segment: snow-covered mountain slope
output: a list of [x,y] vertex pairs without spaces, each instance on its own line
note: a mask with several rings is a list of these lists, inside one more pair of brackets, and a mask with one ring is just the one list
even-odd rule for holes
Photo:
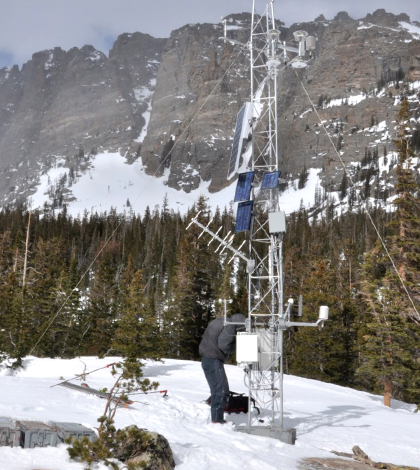
[[[166,40],[139,33],[120,35],[107,57],[90,46],[63,51],[59,48],[37,53],[20,71],[18,67],[0,69],[0,205],[25,203],[40,187],[40,180],[64,158],[69,171],[68,180],[60,183],[63,188],[80,180],[104,152],[122,154],[129,164],[142,164],[142,172],[166,183],[166,187],[175,189],[182,204],[206,187],[212,195],[222,191],[221,200],[228,183],[226,177],[237,113],[244,102],[249,100],[249,57],[220,39],[223,32],[220,24],[190,24],[178,29]],[[295,24],[288,28],[278,24],[282,39],[293,43],[293,32],[302,29],[317,38],[314,55],[307,68],[296,72],[289,67],[282,68],[278,78],[279,150],[283,175],[290,175],[291,184],[306,167],[321,170],[319,177],[323,187],[332,192],[339,187],[343,169],[334,148],[338,148],[346,168],[361,162],[365,150],[391,153],[395,121],[402,93],[409,97],[417,127],[419,124],[420,62],[420,24],[404,14],[396,15],[379,10],[357,21],[341,11],[332,21],[321,17],[312,22]],[[228,36],[242,42],[249,40],[250,14],[229,14]],[[50,191],[55,208],[63,202],[74,203],[71,191],[58,191],[54,187]],[[94,205],[90,196],[83,207],[89,211]],[[116,193],[113,207],[122,206]],[[166,191],[162,191],[158,202],[162,201]]]
[[[64,191],[67,201],[67,213],[75,217],[82,216],[86,210],[87,214],[109,212],[113,209],[120,213],[128,213],[132,211],[136,214],[143,215],[147,207],[152,211],[158,206],[161,210],[165,197],[167,207],[184,215],[198,199],[200,195],[208,196],[208,203],[213,210],[228,208],[233,202],[236,184],[232,184],[226,188],[216,193],[210,193],[208,189],[209,183],[202,182],[199,188],[188,193],[167,186],[167,171],[162,177],[158,178],[146,174],[142,164],[138,161],[129,166],[126,161],[119,153],[104,153],[94,156],[88,168],[83,174],[70,178],[70,169],[66,167],[64,159],[57,158],[55,166],[41,176],[40,183],[35,193],[29,200],[29,206],[33,209],[42,208],[46,204],[61,210],[60,196]],[[286,191],[282,193],[280,200],[282,209],[289,213],[298,210],[301,204],[308,208],[313,206],[315,198],[318,179],[317,175],[320,170],[310,169],[308,179],[304,188],[298,189],[297,180],[291,183]]]
[[[133,424],[163,434],[168,440],[173,451],[177,470],[219,470],[223,468],[231,470],[255,469],[262,470],[297,470],[300,459],[308,457],[336,457],[330,451],[351,452],[353,446],[358,445],[375,461],[391,462],[396,464],[418,466],[420,461],[420,448],[418,444],[419,416],[413,412],[414,406],[393,400],[391,408],[384,407],[382,397],[334,385],[285,375],[284,406],[285,426],[297,428],[297,442],[292,446],[273,439],[250,435],[234,431],[234,425],[246,423],[246,414],[228,415],[229,422],[225,425],[209,423],[209,408],[203,401],[208,397],[209,391],[199,362],[171,360],[146,364],[145,376],[160,382],[159,390],[169,390],[167,399],[160,393],[132,396],[135,402],[132,408],[118,410],[115,423],[119,428]],[[85,357],[67,360],[27,357],[24,362],[24,370],[14,374],[4,369],[0,373],[0,416],[23,420],[75,422],[93,428],[104,409],[105,401],[95,396],[59,386],[52,386],[83,372],[89,372],[114,362],[117,358],[100,359]],[[41,448],[29,449],[0,447],[0,469],[5,470],[82,470],[85,466],[69,459],[65,445],[61,444],[55,448]],[[92,388],[101,389],[113,383],[108,367],[87,376],[85,382]],[[226,366],[231,391],[246,392],[241,367]],[[106,470],[106,466],[99,466],[98,470]]]
[[[67,196],[67,212],[75,217],[84,215],[85,210],[88,214],[109,212],[113,209],[120,213],[128,213],[132,211],[136,214],[143,215],[147,207],[152,211],[158,206],[162,208],[166,196],[167,207],[183,214],[195,203],[201,194],[208,195],[208,183],[202,183],[199,189],[188,193],[176,190],[167,186],[165,175],[159,178],[154,177],[146,174],[140,161],[135,162],[130,166],[119,153],[103,153],[94,156],[87,171],[75,178],[74,182],[62,183],[63,179],[67,182],[69,169],[65,166],[62,159],[58,159],[57,166],[44,174],[35,194],[29,199],[30,207],[34,208],[42,208],[46,202],[50,206],[57,197],[57,193],[61,194],[64,186]],[[211,196],[211,203],[216,207],[225,208],[233,198],[234,187],[232,186]]]

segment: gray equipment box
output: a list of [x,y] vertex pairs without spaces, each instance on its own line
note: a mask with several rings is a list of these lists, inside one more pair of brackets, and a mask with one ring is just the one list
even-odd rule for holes
[[4,417],[0,417],[0,446],[5,446],[16,447],[20,445],[21,437],[21,431],[14,421],[9,418]]
[[41,422],[33,421],[17,421],[17,423],[20,428],[22,432],[21,437],[21,446],[24,448],[44,447],[51,446],[57,446],[57,431],[51,427]]
[[93,430],[82,425],[81,424],[64,422],[53,422],[51,424],[52,428],[56,430],[58,438],[63,442],[70,436],[74,439],[80,439],[85,436],[92,442],[96,440],[96,434]]

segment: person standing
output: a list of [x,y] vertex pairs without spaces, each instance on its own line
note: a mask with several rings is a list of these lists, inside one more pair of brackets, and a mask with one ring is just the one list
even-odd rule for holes
[[225,319],[228,323],[224,326],[224,317],[217,318],[208,325],[199,346],[199,353],[202,357],[202,367],[211,392],[211,421],[214,423],[225,423],[224,416],[224,410],[229,397],[229,386],[227,377],[225,372],[224,365],[230,354],[234,353],[236,342],[236,335],[238,330],[245,329],[245,316],[242,314],[235,314],[230,318]]

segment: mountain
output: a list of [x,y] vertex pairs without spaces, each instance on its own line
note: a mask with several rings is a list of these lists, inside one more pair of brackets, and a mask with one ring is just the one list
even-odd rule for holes
[[[276,440],[234,431],[234,425],[246,424],[247,414],[227,414],[228,423],[222,426],[209,423],[209,408],[203,401],[210,395],[200,362],[167,359],[162,362],[147,362],[143,375],[159,383],[159,390],[168,390],[166,399],[162,393],[137,394],[129,397],[135,402],[128,408],[120,408],[114,417],[117,429],[133,425],[163,434],[168,440],[174,455],[177,470],[218,470],[222,468],[236,470],[257,468],[261,470],[301,470],[325,468],[373,469],[351,459],[339,457],[332,452],[352,453],[353,446],[358,445],[374,462],[392,462],[395,468],[414,468],[419,466],[420,454],[418,443],[418,415],[414,413],[415,406],[393,399],[391,408],[383,406],[383,397],[335,385],[288,375],[284,379],[284,426],[297,429],[297,440],[294,446]],[[119,360],[118,357],[61,359],[38,358],[30,356],[23,360],[23,368],[13,372],[8,369],[0,370],[1,416],[19,420],[78,423],[93,429],[98,426],[97,418],[104,413],[105,400],[89,394],[56,385],[60,382],[88,373],[82,381],[96,390],[106,387],[109,391],[115,381],[107,365]],[[69,459],[65,443],[55,447],[16,448],[0,445],[1,469],[8,470],[56,469],[65,470],[83,470],[87,465]],[[247,393],[242,368],[227,364],[226,369],[232,391]],[[110,468],[100,463],[97,470]],[[70,383],[81,385],[77,379]],[[262,408],[261,420],[265,412]]]
[[[210,196],[233,184],[226,177],[237,113],[243,103],[249,99],[248,61],[246,52],[222,40],[222,25],[190,24],[172,32],[169,39],[158,39],[142,33],[124,34],[117,39],[108,57],[91,46],[64,51],[59,48],[36,53],[20,70],[17,66],[0,69],[0,200],[2,205],[28,202],[33,195],[39,204],[39,190],[42,176],[47,177],[49,186],[43,193],[45,201],[56,208],[78,202],[75,192],[79,180],[91,172],[96,157],[106,152],[121,156],[128,165],[136,164],[162,187],[162,201],[167,187],[187,198],[204,189]],[[317,169],[321,185],[328,191],[337,191],[343,178],[343,162],[361,185],[365,183],[356,174],[372,154],[392,161],[394,122],[402,94],[409,97],[419,143],[420,57],[420,25],[404,14],[397,15],[378,10],[356,21],[343,11],[330,21],[321,15],[314,22],[294,24],[289,28],[278,22],[282,40],[292,41],[295,30],[304,30],[316,38],[315,54],[306,69],[283,68],[279,76],[279,146],[283,172],[292,182],[310,168]],[[244,13],[229,15],[228,37],[244,43],[248,40],[251,15]],[[381,188],[381,197],[386,197],[383,181],[392,189],[392,173],[377,173],[371,187]],[[142,191],[134,170],[131,185]]]

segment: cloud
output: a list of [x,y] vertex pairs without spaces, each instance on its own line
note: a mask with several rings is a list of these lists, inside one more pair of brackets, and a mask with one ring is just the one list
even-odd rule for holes
[[[117,0],[0,0],[0,5],[2,16],[2,26],[0,30],[0,66],[16,64],[20,66],[31,58],[33,53],[58,46],[65,50],[90,44],[107,54],[109,49],[119,34],[138,31],[157,37],[169,37],[171,31],[189,23],[207,22],[216,23],[224,16],[233,13],[250,11],[252,7],[252,0]],[[274,3],[276,17],[282,20],[288,25],[295,22],[311,21],[322,13],[330,20],[340,11],[346,11],[355,19],[363,17],[379,8],[398,14],[404,12],[410,15],[412,20],[420,20],[420,13],[417,1],[409,0],[372,0],[368,2],[360,0],[300,0],[282,0]],[[263,12],[268,1],[256,0],[257,12]]]

